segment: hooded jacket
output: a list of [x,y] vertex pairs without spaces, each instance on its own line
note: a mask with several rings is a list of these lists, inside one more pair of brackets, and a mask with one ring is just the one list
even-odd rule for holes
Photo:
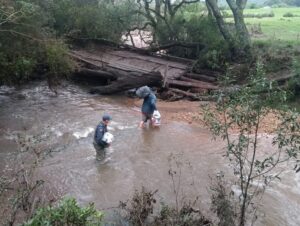
[[106,147],[107,145],[107,143],[103,141],[102,140],[102,139],[104,135],[107,131],[107,126],[102,122],[100,122],[96,128],[94,137],[94,141],[100,146],[102,147]]
[[142,113],[149,115],[153,114],[153,113],[156,109],[156,97],[151,91],[151,93],[147,95],[144,99],[142,107]]

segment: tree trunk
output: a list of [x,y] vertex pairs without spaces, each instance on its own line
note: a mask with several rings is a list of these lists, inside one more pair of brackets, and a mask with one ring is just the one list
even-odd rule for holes
[[206,0],[206,2],[213,15],[216,20],[219,29],[224,39],[228,44],[230,48],[231,53],[233,60],[238,61],[244,61],[248,60],[251,55],[251,42],[249,34],[246,26],[244,21],[243,12],[245,6],[248,0],[226,0],[233,14],[234,19],[235,31],[232,35],[232,33],[224,20],[216,0]]
[[251,56],[251,52],[250,50],[251,46],[251,42],[248,30],[244,21],[243,11],[247,2],[247,0],[226,0],[233,14],[234,19],[235,23],[236,34],[238,43],[237,44],[239,49],[240,55],[244,56],[247,58]]

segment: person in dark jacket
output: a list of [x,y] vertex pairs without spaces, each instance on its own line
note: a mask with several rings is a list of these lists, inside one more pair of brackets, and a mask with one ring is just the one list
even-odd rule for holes
[[142,128],[148,120],[150,120],[150,124],[152,124],[152,119],[153,113],[156,109],[157,111],[156,104],[156,97],[153,92],[152,92],[148,86],[142,86],[144,87],[140,87],[136,92],[136,93],[139,97],[144,98],[143,104],[141,109],[142,115],[142,120],[140,123],[140,127]]
[[103,137],[106,132],[108,132],[107,127],[107,126],[112,119],[112,118],[110,115],[106,114],[104,116],[103,114],[102,120],[97,126],[95,131],[93,144],[97,154],[97,160],[102,160],[105,156],[105,151],[104,149],[110,145],[101,139],[103,138]]

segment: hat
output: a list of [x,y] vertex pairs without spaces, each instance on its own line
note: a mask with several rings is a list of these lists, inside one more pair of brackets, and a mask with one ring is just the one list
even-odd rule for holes
[[112,119],[112,117],[108,114],[104,114],[102,118],[103,121],[111,121]]

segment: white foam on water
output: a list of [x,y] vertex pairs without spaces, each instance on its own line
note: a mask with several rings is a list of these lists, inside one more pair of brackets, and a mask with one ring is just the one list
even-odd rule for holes
[[55,131],[56,136],[59,137],[63,135],[63,133],[59,131]]
[[115,131],[115,128],[110,126],[107,126],[107,129],[110,131]]
[[84,129],[83,130],[78,132],[74,132],[73,135],[74,137],[75,135],[76,139],[84,138],[88,136],[88,135],[94,131],[94,129],[90,127]]
[[231,188],[231,189],[233,192],[235,197],[237,197],[237,198],[241,196],[242,192],[240,188],[236,185],[232,185]]
[[120,130],[131,129],[139,127],[138,126],[138,125],[124,126],[120,126],[122,125],[116,127],[118,128],[116,129]]
[[0,86],[0,95],[3,94],[9,94],[14,93],[12,92],[16,89],[14,87],[2,86]]

